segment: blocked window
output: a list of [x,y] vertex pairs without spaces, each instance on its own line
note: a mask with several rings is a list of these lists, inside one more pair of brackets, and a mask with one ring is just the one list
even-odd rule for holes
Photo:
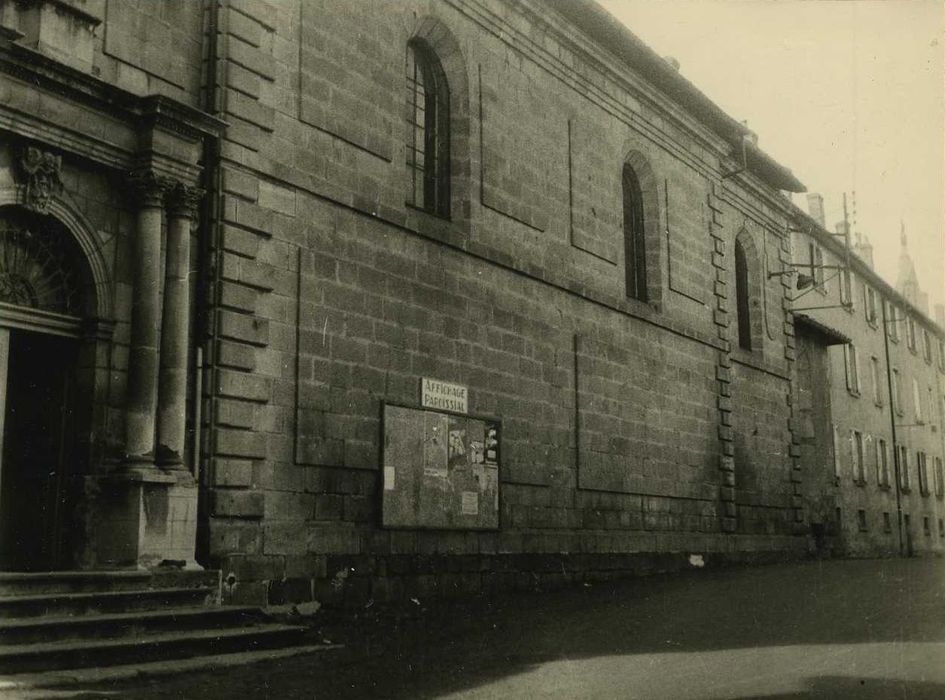
[[867,520],[866,511],[863,509],[859,509],[857,512],[858,527],[860,531],[867,531]]
[[923,516],[923,531],[926,536],[931,536],[931,525],[929,516]]
[[625,255],[626,295],[630,298],[647,301],[647,282],[644,208],[642,191],[638,175],[629,163],[624,163],[622,175],[623,205],[623,216]]
[[939,518],[938,521],[938,526],[939,536],[945,538],[945,519]]
[[923,354],[924,358],[927,363],[931,364],[932,360],[932,342],[930,334],[927,330],[923,329]]
[[917,423],[923,423],[924,419],[922,401],[922,396],[917,378],[913,378],[912,384],[913,386],[913,391],[914,409],[915,419]]
[[907,344],[910,350],[915,352],[917,347],[916,342],[916,325],[913,317],[909,316],[907,319],[906,327],[907,335]]
[[883,512],[883,528],[884,532],[888,533],[892,531],[891,517],[889,512]]
[[410,183],[408,194],[409,203],[422,210],[444,217],[450,216],[450,95],[444,71],[435,53],[424,41],[415,39],[408,42],[406,63],[407,119],[406,161]]

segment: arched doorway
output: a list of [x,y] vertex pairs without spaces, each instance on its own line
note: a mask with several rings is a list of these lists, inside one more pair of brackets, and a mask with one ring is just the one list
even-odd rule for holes
[[46,570],[68,565],[70,557],[69,536],[75,491],[72,486],[78,455],[76,436],[90,405],[88,396],[83,396],[79,364],[84,320],[94,314],[94,283],[84,254],[69,230],[53,217],[36,214],[16,206],[0,207],[0,448],[0,570]]

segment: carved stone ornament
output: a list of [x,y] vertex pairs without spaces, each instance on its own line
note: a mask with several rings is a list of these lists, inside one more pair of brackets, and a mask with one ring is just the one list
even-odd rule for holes
[[22,151],[18,160],[20,174],[22,183],[25,187],[25,199],[24,206],[38,213],[46,213],[51,199],[63,192],[63,184],[60,178],[61,166],[61,156],[32,147],[25,147]]
[[197,208],[204,195],[204,190],[197,187],[185,185],[181,183],[176,183],[167,191],[167,205],[170,214],[193,220],[197,218]]
[[158,175],[153,170],[137,170],[129,173],[126,183],[129,193],[139,207],[161,207],[165,196],[172,186],[174,182],[166,177]]

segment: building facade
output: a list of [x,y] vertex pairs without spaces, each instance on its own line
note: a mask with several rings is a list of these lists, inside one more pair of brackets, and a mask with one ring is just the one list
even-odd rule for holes
[[[798,355],[795,393],[798,398],[802,461],[811,526],[821,548],[856,556],[942,553],[945,542],[945,334],[916,303],[923,297],[903,240],[900,277],[909,283],[898,291],[874,272],[868,249],[851,245],[843,224],[832,235],[824,227],[823,219],[798,212],[793,236],[794,266],[805,289],[795,291],[794,311],[798,322]],[[812,215],[821,212],[813,194]]]
[[[228,601],[351,602],[541,586],[723,561],[804,555],[811,545],[807,500],[828,494],[805,481],[801,401],[792,386],[799,342],[791,309],[793,279],[776,273],[791,266],[796,210],[784,193],[804,189],[790,172],[763,154],[753,133],[724,113],[663,59],[591,2],[464,0],[398,3],[236,0],[202,3],[51,0],[1,5],[0,200],[6,255],[0,273],[0,367],[4,367],[3,503],[37,492],[48,506],[3,508],[2,566],[108,568],[165,564],[221,568]],[[836,361],[824,344],[844,339],[827,324],[797,326],[819,344],[824,372]],[[34,476],[50,460],[59,465],[42,484]],[[922,499],[909,514],[921,526]]]

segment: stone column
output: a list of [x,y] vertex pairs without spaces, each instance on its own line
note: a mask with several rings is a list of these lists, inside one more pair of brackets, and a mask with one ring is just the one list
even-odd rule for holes
[[126,407],[126,456],[129,464],[154,464],[155,422],[158,392],[159,344],[161,312],[161,245],[163,200],[167,185],[166,180],[149,171],[132,174],[131,183],[138,204],[137,225],[132,244],[132,311]]
[[178,184],[168,191],[168,225],[166,249],[166,265],[160,365],[157,452],[158,464],[182,469],[185,444],[187,383],[189,358],[190,296],[189,272],[190,266],[190,237],[191,225],[196,213],[196,206],[203,193],[200,189]]

